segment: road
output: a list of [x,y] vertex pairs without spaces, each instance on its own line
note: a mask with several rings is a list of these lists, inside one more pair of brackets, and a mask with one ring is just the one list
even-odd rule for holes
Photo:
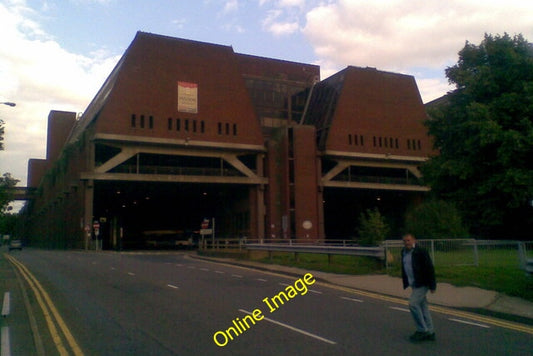
[[[409,342],[408,337],[413,331],[413,323],[405,305],[385,297],[372,297],[344,288],[331,287],[317,282],[309,286],[306,294],[300,282],[297,294],[273,311],[263,300],[267,297],[272,306],[272,297],[294,284],[298,278],[195,259],[186,253],[160,254],[30,250],[11,253],[40,283],[49,296],[83,355],[395,355],[531,355],[533,340],[530,334],[438,312],[433,313],[437,341],[416,344]],[[57,354],[45,318],[40,316],[37,321],[48,354]],[[240,326],[241,333],[226,342],[224,332],[234,325],[233,320]],[[256,309],[262,311],[254,326],[248,317],[248,329],[241,321]],[[216,345],[213,335],[219,331],[217,338],[221,346]],[[33,311],[41,313],[36,303]]]

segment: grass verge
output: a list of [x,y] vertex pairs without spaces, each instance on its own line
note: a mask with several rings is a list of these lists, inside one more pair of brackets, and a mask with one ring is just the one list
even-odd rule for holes
[[[439,282],[446,282],[459,287],[466,286],[471,286],[489,290],[493,290],[507,295],[521,298],[533,302],[533,276],[528,276],[525,271],[514,265],[502,265],[501,261],[493,266],[488,265],[472,266],[436,266],[436,277]],[[333,256],[329,263],[326,255],[299,253],[297,260],[293,253],[273,253],[272,257],[263,257],[255,260],[263,263],[289,266],[312,270],[334,273],[359,275],[370,274],[383,274],[387,273],[393,276],[400,277],[400,270],[398,266],[387,271],[382,262],[372,258],[355,256]]]

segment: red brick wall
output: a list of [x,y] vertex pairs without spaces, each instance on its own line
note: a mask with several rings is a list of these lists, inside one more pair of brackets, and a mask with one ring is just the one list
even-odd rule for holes
[[[295,219],[294,224],[296,228],[295,234],[297,238],[310,238],[315,239],[319,237],[318,229],[319,225],[319,219],[318,204],[321,203],[318,198],[317,155],[316,147],[315,130],[315,126],[295,126],[293,130],[294,173]],[[302,226],[306,221],[307,229]],[[309,229],[309,221],[312,225]]]
[[54,161],[58,158],[63,147],[76,121],[76,113],[72,112],[59,111],[51,110],[48,117],[47,142],[47,161]]
[[423,123],[426,118],[426,114],[414,77],[407,75],[377,71],[376,69],[349,67],[338,75],[345,75],[344,82],[330,130],[326,147],[330,150],[399,155],[424,157],[432,153],[432,144]]
[[[173,139],[184,139],[260,145],[264,142],[256,115],[239,69],[236,57],[231,47],[216,45],[139,33],[125,55],[125,60],[111,94],[98,119],[96,128],[98,133],[104,133]],[[198,85],[198,113],[184,113],[177,110],[178,101],[177,97],[178,81],[194,83]],[[136,115],[137,127],[131,127],[131,115]],[[144,115],[144,128],[140,128],[140,115]],[[176,119],[180,119],[180,130],[177,129]],[[151,129],[149,124],[150,116],[153,123]]]

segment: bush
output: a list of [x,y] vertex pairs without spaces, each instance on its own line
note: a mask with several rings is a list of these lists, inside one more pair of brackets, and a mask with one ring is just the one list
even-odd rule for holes
[[406,216],[405,226],[406,230],[413,234],[418,238],[423,239],[468,238],[468,230],[464,225],[460,215],[454,204],[440,200],[430,200],[409,210]]
[[377,245],[381,242],[388,236],[390,229],[384,218],[380,213],[377,208],[373,210],[368,209],[360,215],[359,220],[359,226],[357,229],[358,240],[359,244],[364,245]]

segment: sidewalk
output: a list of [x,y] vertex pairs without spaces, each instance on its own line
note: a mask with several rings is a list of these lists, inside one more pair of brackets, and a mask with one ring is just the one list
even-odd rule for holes
[[[428,293],[428,301],[432,304],[456,308],[465,308],[500,313],[528,319],[529,324],[533,324],[533,303],[519,298],[512,297],[493,291],[472,287],[456,287],[447,283],[438,283],[436,294]],[[320,281],[336,285],[408,299],[411,289],[403,290],[401,278],[384,275],[347,275],[305,270],[299,268],[228,258],[221,258],[201,256],[190,254],[192,258],[204,259],[218,262],[291,275],[299,277],[310,271]]]

